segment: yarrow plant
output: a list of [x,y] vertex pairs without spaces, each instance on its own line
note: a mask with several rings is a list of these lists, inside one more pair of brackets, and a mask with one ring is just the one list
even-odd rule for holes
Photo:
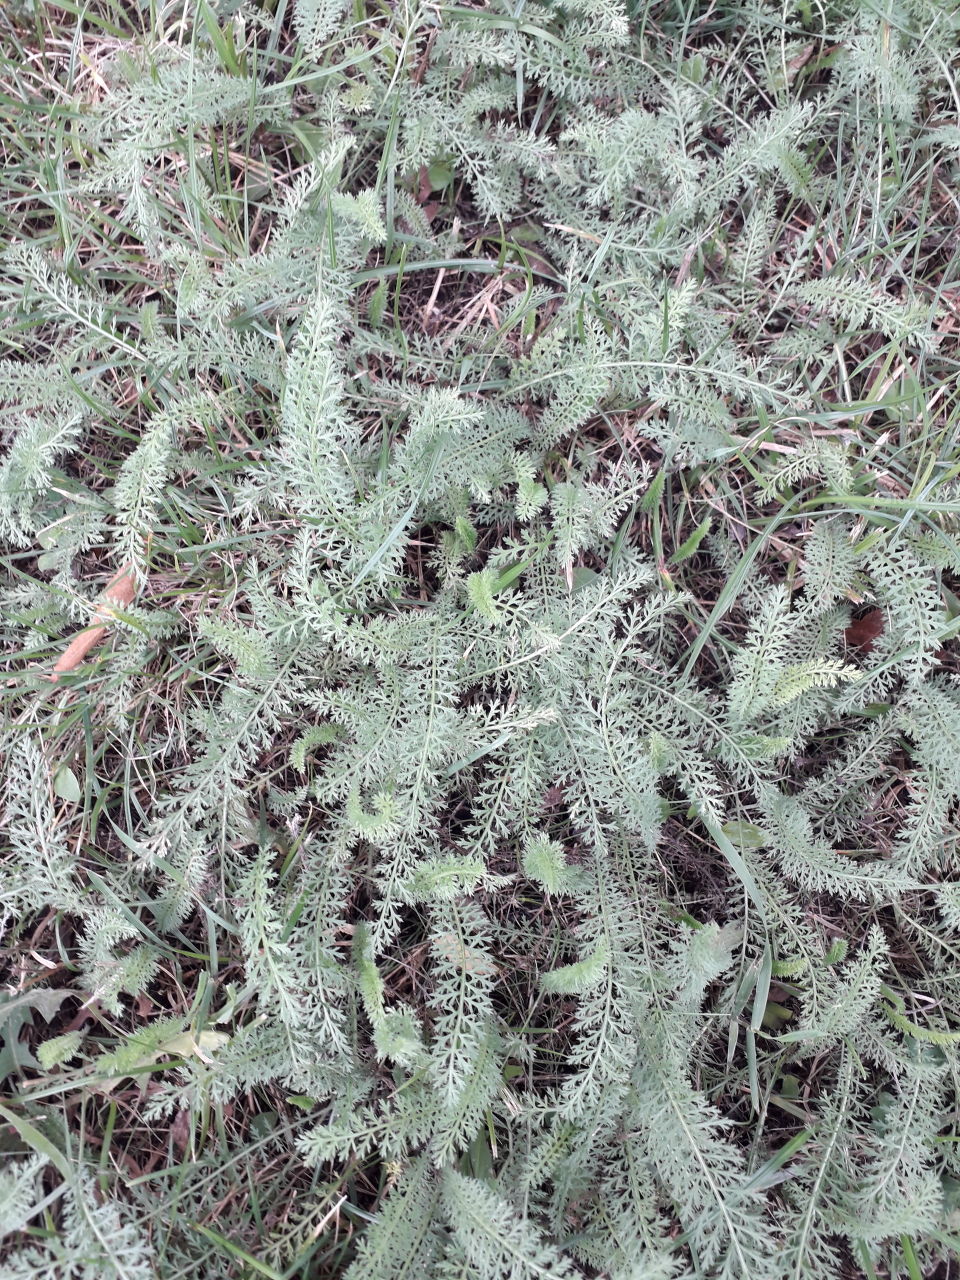
[[956,15],[938,0],[702,6],[581,1],[448,5],[236,2],[160,8],[101,0],[84,8],[16,4],[4,17],[6,208],[3,225],[0,512],[5,680],[3,870],[5,993],[0,1015],[3,1277],[345,1276],[349,1280],[932,1277],[960,1248],[957,1090],[960,990],[958,593],[960,506],[955,327]]

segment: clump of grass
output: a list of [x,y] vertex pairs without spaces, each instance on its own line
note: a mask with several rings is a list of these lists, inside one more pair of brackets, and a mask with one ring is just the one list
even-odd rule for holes
[[956,1045],[960,1030],[960,902],[956,879],[960,470],[957,422],[954,21],[942,5],[728,5],[347,7],[313,2],[138,9],[100,0],[88,6],[15,4],[0,14],[3,178],[0,526],[5,657],[2,1071],[4,1275],[449,1277],[932,1277],[957,1253]]

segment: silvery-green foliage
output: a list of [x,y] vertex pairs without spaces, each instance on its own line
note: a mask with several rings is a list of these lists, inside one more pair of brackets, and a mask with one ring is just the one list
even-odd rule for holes
[[[923,105],[953,44],[942,12],[913,0],[888,19],[851,0],[799,20],[764,2],[722,6],[737,56],[708,32],[686,52],[681,8],[605,3],[393,7],[368,18],[338,0],[291,5],[299,60],[286,86],[266,54],[224,70],[198,25],[194,48],[147,38],[109,68],[103,99],[79,112],[77,199],[111,201],[156,265],[156,300],[118,312],[113,284],[28,242],[6,248],[4,295],[24,321],[16,354],[0,363],[0,537],[37,564],[4,569],[2,631],[10,649],[55,660],[56,638],[89,620],[92,576],[130,564],[165,607],[133,606],[77,687],[61,686],[55,752],[38,731],[40,696],[7,725],[2,904],[19,946],[38,913],[55,913],[76,992],[120,1025],[168,967],[213,939],[231,974],[203,969],[175,1066],[158,1064],[143,1114],[151,1124],[261,1096],[309,1111],[291,1148],[320,1184],[363,1172],[380,1195],[345,1263],[347,1280],[605,1276],[622,1280],[829,1280],[854,1256],[879,1259],[907,1235],[930,1264],[954,1240],[940,1229],[956,1152],[957,806],[960,801],[960,690],[939,657],[952,632],[943,583],[960,558],[954,512],[859,521],[877,499],[857,440],[819,429],[836,407],[817,392],[852,329],[919,362],[937,353],[935,307],[905,287],[894,296],[844,263],[818,275],[806,233],[769,252],[775,228],[824,191],[830,166],[858,147],[871,221],[884,222],[881,167],[890,122],[918,149],[957,142],[931,133]],[[74,1152],[55,1229],[12,1250],[0,1275],[154,1275],[151,1248],[117,1176],[106,1191]],[[782,427],[783,453],[750,452],[753,502],[793,513],[802,554],[773,572],[737,540],[757,531],[704,509],[696,546],[653,553],[666,486],[687,488]],[[298,169],[256,196],[271,234],[244,239],[212,181],[185,224],[166,198],[166,166],[261,132],[293,148]],[[7,1230],[21,1231],[43,1198],[38,1160],[21,1154],[5,1176]],[[123,460],[102,474],[86,454],[101,421],[125,424]],[[684,568],[695,553],[723,585],[707,654],[704,603]],[[882,611],[883,628],[868,651],[846,638],[861,602]],[[188,1275],[199,1243],[177,1225],[162,1264]],[[131,1034],[118,1051],[126,1070],[162,1046]],[[811,85],[798,73],[811,43],[833,68]],[[898,922],[931,964],[906,962],[893,937]],[[63,764],[91,781],[82,801],[65,791]],[[200,1218],[205,1194],[184,1163],[185,1196]],[[454,192],[465,217],[428,213]],[[127,419],[129,385],[142,397],[142,417]],[[193,232],[230,224],[216,244]],[[926,457],[905,427],[903,453]]]

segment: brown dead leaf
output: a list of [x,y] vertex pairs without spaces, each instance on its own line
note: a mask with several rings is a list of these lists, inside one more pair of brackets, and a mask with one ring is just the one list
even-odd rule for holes
[[857,649],[862,653],[868,653],[872,648],[875,640],[883,633],[885,626],[884,613],[879,609],[871,609],[853,622],[846,628],[844,634],[846,643],[849,648]]
[[76,636],[55,664],[50,680],[55,683],[61,673],[72,671],[82,662],[88,652],[103,640],[107,631],[106,624],[114,618],[113,609],[131,605],[136,592],[136,582],[132,566],[127,565],[114,575],[100,596],[93,620],[98,624],[85,629]]

